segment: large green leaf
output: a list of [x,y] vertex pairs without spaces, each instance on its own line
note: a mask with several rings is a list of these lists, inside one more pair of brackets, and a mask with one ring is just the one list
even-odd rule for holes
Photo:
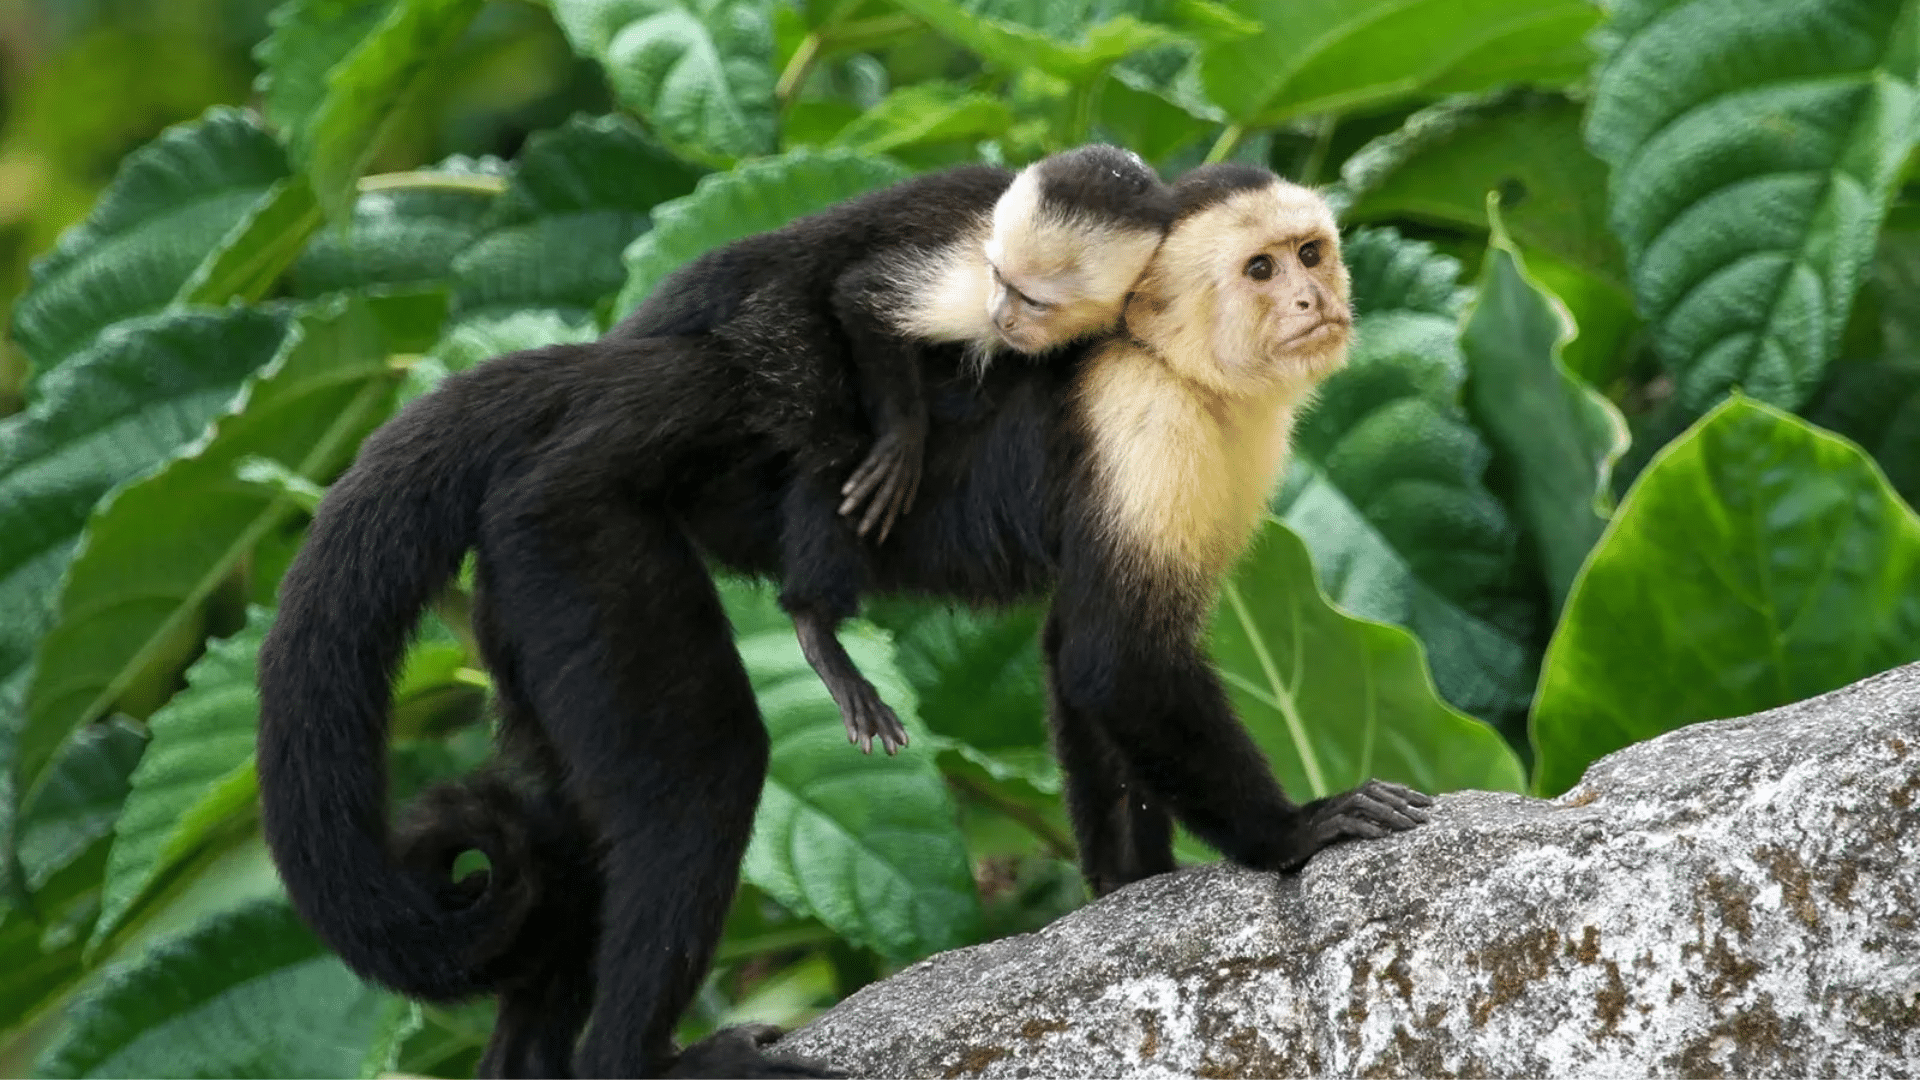
[[1510,489],[1509,502],[1523,523],[1548,582],[1556,612],[1564,603],[1574,579],[1601,532],[1610,499],[1610,467],[1628,445],[1626,422],[1613,406],[1566,370],[1559,352],[1573,330],[1551,297],[1528,279],[1518,252],[1503,231],[1498,213],[1490,207],[1494,228],[1475,299],[1460,340],[1470,368],[1466,399],[1471,415],[1493,445]]
[[1012,73],[1032,69],[1078,84],[1130,55],[1160,46],[1179,43],[1184,39],[1170,27],[1142,19],[1149,4],[1084,0],[1064,3],[1041,0],[896,0],[898,6],[924,21],[937,32],[974,52],[987,62]]
[[1581,104],[1562,95],[1508,91],[1448,100],[1412,115],[1399,129],[1368,144],[1342,166],[1343,195],[1352,201],[1342,220],[1358,223],[1406,220],[1480,232],[1489,228],[1486,193],[1498,190],[1504,223],[1535,275],[1570,307],[1581,335],[1566,348],[1567,364],[1591,378],[1610,381],[1628,355],[1625,347],[1639,328],[1621,246],[1607,224],[1606,169],[1583,145]]
[[275,12],[273,33],[258,49],[267,113],[281,131],[297,167],[306,176],[320,205],[338,220],[350,213],[356,183],[405,97],[426,81],[481,7],[483,0],[291,0]]
[[1920,657],[1920,516],[1900,501],[1871,460],[1852,444],[1749,398],[1737,396],[1719,406],[1656,456],[1625,498],[1579,579],[1547,654],[1532,724],[1538,792],[1554,795],[1574,784],[1589,763],[1614,749],[1696,721],[1745,715],[1819,694]]
[[36,1075],[52,1077],[157,1076],[350,1077],[383,1071],[390,1048],[381,1037],[404,1002],[366,986],[314,939],[284,902],[268,901],[225,913],[109,972],[67,1012],[65,1027],[35,1064]]
[[1491,727],[1448,707],[1439,697],[1426,670],[1418,640],[1401,629],[1351,617],[1336,609],[1319,589],[1305,544],[1279,521],[1269,520],[1224,587],[1211,632],[1211,651],[1236,707],[1286,788],[1302,800],[1349,788],[1371,777],[1400,781],[1432,793],[1469,788],[1522,791],[1523,771],[1511,748]]
[[1809,420],[1859,443],[1873,455],[1898,493],[1911,504],[1920,502],[1920,358],[1839,363],[1829,369],[1827,381],[1803,412]]
[[1796,408],[1808,398],[1833,355],[1880,224],[1920,125],[1920,2],[1888,0],[1785,0],[1758,6],[1738,0],[1621,0],[1608,27],[1609,53],[1598,74],[1586,132],[1592,149],[1612,167],[1611,220],[1626,249],[1638,304],[1653,325],[1655,346],[1676,375],[1680,406],[1697,414],[1733,385],[1782,408]]
[[36,377],[42,377],[87,345],[105,327],[134,316],[156,312],[172,301],[209,249],[213,248],[288,171],[283,150],[245,111],[215,107],[198,120],[171,128],[150,144],[130,154],[86,220],[63,235],[55,250],[34,264],[31,287],[15,306],[13,334],[34,364]]
[[300,316],[276,356],[239,395],[208,438],[155,474],[126,488],[96,510],[63,588],[58,621],[40,642],[17,774],[30,782],[37,758],[76,726],[106,713],[163,649],[193,623],[206,599],[263,537],[300,508],[283,490],[240,480],[235,469],[244,457],[265,457],[310,482],[324,481],[349,460],[360,439],[385,418],[398,374],[387,365],[388,341],[367,302],[342,299]]
[[[975,941],[981,911],[952,801],[926,750],[912,747],[895,757],[864,756],[848,744],[837,708],[799,650],[792,627],[766,590],[728,589],[729,613],[772,740],[772,761],[743,870],[745,878],[797,914],[814,916],[845,938],[901,961]],[[885,636],[862,623],[847,623],[840,633],[855,661],[916,736],[927,736],[914,713],[912,692],[895,668]]]
[[906,170],[887,159],[843,150],[818,151],[802,149],[703,178],[693,193],[658,206],[653,213],[654,228],[634,242],[624,254],[629,278],[615,305],[617,314],[631,312],[666,275],[704,252],[748,235],[781,227],[796,218],[905,178]]
[[868,601],[868,616],[894,636],[898,668],[914,689],[918,715],[933,731],[984,751],[1046,746],[1046,687],[1039,646],[1043,612],[1029,607],[1000,612],[979,611],[922,601]]
[[1565,84],[1583,77],[1588,61],[1583,39],[1600,17],[1595,7],[1583,0],[1229,0],[1231,10],[1261,25],[1259,35],[1214,43],[1201,54],[1206,92],[1240,128],[1271,127],[1298,116],[1382,108],[1398,102],[1490,88],[1510,83]]
[[1309,545],[1324,588],[1342,608],[1356,615],[1411,628],[1425,643],[1440,691],[1459,709],[1503,725],[1517,724],[1532,693],[1538,611],[1526,592],[1520,567],[1518,530],[1482,479],[1492,453],[1458,404],[1467,366],[1458,339],[1458,264],[1384,230],[1361,230],[1349,238],[1346,253],[1354,273],[1354,297],[1360,320],[1350,365],[1325,382],[1314,406],[1297,425],[1294,465],[1273,507]]
[[1002,99],[947,83],[934,82],[899,88],[839,131],[830,143],[874,154],[894,152],[907,147],[995,137],[1005,132],[1014,119],[1011,109]]
[[506,317],[537,306],[574,321],[590,314],[626,281],[622,252],[647,228],[648,214],[658,203],[692,192],[699,173],[656,148],[630,119],[618,116],[576,117],[557,129],[533,136],[517,161],[509,185],[485,223],[487,231],[455,260],[456,299],[461,319]]
[[221,305],[236,299],[255,302],[264,296],[298,255],[310,235],[319,227],[323,216],[305,177],[288,177],[269,188],[234,228],[209,252],[181,288],[175,302],[184,305]]
[[651,129],[687,158],[723,165],[735,159],[770,152],[775,144],[773,40],[767,5],[759,0],[553,0],[554,16],[577,51],[600,62],[618,101],[648,121]]
[[47,771],[47,782],[21,809],[15,846],[27,888],[37,890],[111,833],[129,789],[129,782],[148,740],[144,732],[121,718],[87,727],[63,748]]
[[234,816],[248,812],[257,792],[253,764],[258,705],[255,662],[271,613],[257,608],[250,611],[247,629],[224,642],[215,642],[186,675],[188,687],[148,720],[151,746],[131,778],[131,791],[113,828],[114,840],[106,868],[100,912],[89,949],[112,936],[132,910],[166,875],[203,846]]
[[[83,527],[98,500],[113,487],[166,460],[227,408],[244,377],[274,354],[286,324],[279,315],[256,310],[235,309],[218,312],[184,311],[127,322],[47,376],[40,384],[36,401],[27,411],[0,422],[0,610],[10,613],[0,624],[0,680],[14,675],[27,664]],[[41,763],[51,747],[43,745],[33,751]]]

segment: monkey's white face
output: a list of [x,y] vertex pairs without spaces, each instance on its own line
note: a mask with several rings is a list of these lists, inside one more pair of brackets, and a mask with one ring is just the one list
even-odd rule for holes
[[1338,231],[1329,206],[1314,192],[1279,179],[1272,185],[1235,194],[1178,222],[1153,260],[1128,316],[1136,331],[1162,351],[1181,374],[1226,393],[1244,395],[1287,384],[1312,385],[1344,364],[1352,327],[1348,272],[1340,257]]
[[987,286],[986,317],[1002,341],[1018,352],[1033,354],[1112,328],[1118,322],[1127,295],[1161,240],[1157,232],[1103,225],[1084,220],[1063,221],[1043,214],[1036,171],[1031,167],[1020,174],[995,206],[990,234],[985,243]]

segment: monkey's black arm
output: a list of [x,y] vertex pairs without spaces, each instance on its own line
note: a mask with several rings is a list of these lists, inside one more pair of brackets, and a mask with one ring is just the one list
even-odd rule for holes
[[920,485],[929,422],[919,346],[889,329],[887,305],[898,302],[893,281],[883,265],[867,262],[843,274],[835,284],[833,306],[846,338],[875,432],[874,443],[867,456],[841,487],[840,514],[859,517],[858,534],[864,538],[877,526],[879,543],[886,540],[899,516],[910,510]]
[[[1050,657],[1058,706],[1081,714],[1118,752],[1129,773],[1194,833],[1234,861],[1257,868],[1283,870],[1299,866],[1324,846],[1347,839],[1377,838],[1427,821],[1428,796],[1393,784],[1372,780],[1351,791],[1296,805],[1285,796],[1255,743],[1233,713],[1215,671],[1200,649],[1197,632],[1181,627],[1148,599],[1129,596],[1119,577],[1089,558],[1065,569],[1053,609]],[[1092,823],[1076,820],[1076,833],[1085,845]]]

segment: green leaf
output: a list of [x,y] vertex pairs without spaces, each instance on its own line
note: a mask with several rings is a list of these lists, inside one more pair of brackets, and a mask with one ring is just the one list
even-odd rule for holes
[[553,0],[554,16],[577,51],[600,62],[617,100],[646,120],[653,131],[684,157],[719,165],[775,149],[773,39],[766,4],[753,0]]
[[1909,504],[1920,503],[1920,358],[1840,363],[1829,368],[1827,381],[1803,412],[1808,420],[1861,444],[1886,472],[1890,483]]
[[1608,30],[1609,54],[1598,72],[1587,128],[1589,145],[1612,168],[1611,221],[1625,248],[1639,306],[1652,324],[1654,345],[1677,377],[1679,405],[1697,415],[1732,386],[1785,409],[1806,401],[1833,355],[1899,175],[1920,124],[1920,3],[1885,0],[1797,0],[1758,7],[1735,0],[1621,0]]
[[245,111],[216,107],[196,121],[170,128],[153,142],[131,153],[86,220],[65,233],[54,251],[34,264],[31,285],[15,306],[13,335],[35,365],[38,380],[89,344],[107,325],[158,311],[171,302],[205,256],[288,171],[283,150]]
[[1458,264],[1387,230],[1361,230],[1346,245],[1360,321],[1349,366],[1329,379],[1296,430],[1294,463],[1273,508],[1311,548],[1322,585],[1340,607],[1359,616],[1409,628],[1424,641],[1440,691],[1458,708],[1501,725],[1517,724],[1531,696],[1535,668],[1534,635],[1542,617],[1521,573],[1518,530],[1483,480],[1492,452],[1459,405],[1467,365],[1458,340]]
[[[896,757],[864,756],[848,743],[837,708],[799,650],[791,624],[773,602],[769,590],[727,589],[730,617],[772,741],[772,761],[743,870],[745,878],[799,916],[814,916],[843,937],[901,962],[976,940],[980,910],[952,799],[926,750],[911,747]],[[840,636],[859,667],[917,737],[926,735],[914,714],[912,693],[895,668],[885,636],[858,622],[843,623]]]
[[1559,355],[1573,329],[1551,296],[1528,279],[1519,253],[1502,229],[1495,196],[1488,199],[1495,227],[1483,267],[1476,301],[1467,318],[1461,341],[1469,366],[1467,405],[1480,430],[1489,438],[1511,486],[1510,504],[1526,527],[1529,540],[1546,575],[1556,613],[1563,606],[1574,579],[1601,532],[1610,503],[1610,468],[1627,446],[1626,421],[1611,404],[1568,372]]
[[1226,6],[1263,29],[1258,36],[1213,43],[1202,52],[1202,74],[1207,93],[1240,128],[1271,127],[1295,118],[1322,113],[1377,111],[1398,103],[1525,82],[1541,85],[1568,84],[1584,76],[1588,60],[1583,39],[1599,19],[1599,11],[1585,0],[1233,0]]
[[68,1012],[64,1028],[35,1064],[35,1075],[50,1077],[141,1076],[358,1076],[378,1038],[390,1027],[395,998],[367,987],[321,947],[284,902],[268,901],[215,916],[192,931],[107,972]]
[[254,607],[244,630],[225,641],[215,642],[186,675],[187,687],[147,721],[152,742],[131,778],[131,791],[113,828],[114,840],[107,863],[100,915],[87,948],[91,951],[110,938],[167,874],[196,853],[232,819],[251,814],[257,788],[252,764],[257,721],[256,658],[272,613]]
[[1516,755],[1491,727],[1451,709],[1439,697],[1425,667],[1419,641],[1401,629],[1352,617],[1336,609],[1319,589],[1305,544],[1279,521],[1269,520],[1224,587],[1211,632],[1211,651],[1236,707],[1286,788],[1303,800],[1350,788],[1372,776],[1402,782],[1432,793],[1470,788],[1523,791],[1524,775]]
[[[273,354],[286,325],[278,314],[234,308],[221,312],[183,311],[126,322],[42,380],[32,407],[0,422],[0,609],[10,613],[0,624],[0,680],[16,675],[29,660],[82,529],[97,501],[115,486],[166,460],[227,408],[244,377]],[[33,751],[42,763],[52,746],[41,745]]]
[[1141,19],[1146,4],[1048,3],[1035,0],[896,0],[899,7],[924,21],[938,33],[979,55],[985,62],[1010,72],[1035,69],[1071,83],[1081,83],[1133,53],[1186,41],[1170,27]]
[[311,188],[304,178],[288,178],[275,183],[203,260],[182,286],[175,302],[182,305],[221,305],[235,299],[256,301],[263,297],[297,256],[310,235],[319,227],[322,217]]
[[46,784],[21,809],[15,845],[28,889],[37,890],[111,832],[129,790],[129,780],[147,743],[146,735],[130,723],[118,718],[86,727],[62,749],[48,769]]
[[417,287],[446,284],[453,276],[453,260],[482,234],[484,220],[508,184],[499,162],[454,158],[423,171],[370,178],[349,219],[318,234],[299,254],[288,274],[290,292],[305,297],[380,287]]
[[699,172],[670,158],[647,140],[633,121],[617,115],[596,118],[576,117],[559,128],[532,136],[517,162],[510,184],[486,221],[486,232],[454,261],[457,307],[461,318],[509,316],[533,307],[550,309],[570,321],[589,314],[626,281],[621,253],[647,228],[648,214],[657,204],[692,192]]
[[1752,399],[1738,396],[1720,405],[1657,455],[1623,501],[1578,581],[1547,653],[1532,723],[1538,793],[1552,795],[1570,788],[1590,762],[1620,747],[1701,720],[1739,716],[1808,698],[1920,657],[1920,517],[1898,499],[1872,461],[1855,446]]
[[1043,611],[1029,607],[997,612],[978,611],[929,602],[890,599],[868,601],[867,616],[894,636],[897,667],[913,688],[919,716],[933,731],[977,749],[989,751],[1046,746],[1046,686],[1039,645]]
[[59,620],[40,642],[17,774],[30,782],[38,757],[78,725],[105,714],[166,646],[191,627],[206,599],[263,537],[299,510],[293,499],[273,488],[242,482],[234,473],[243,456],[266,457],[317,483],[347,463],[361,438],[385,418],[398,375],[387,366],[387,340],[366,301],[333,301],[300,317],[275,357],[248,384],[206,438],[157,473],[123,489],[95,511],[62,591]]
[[833,138],[830,144],[874,154],[888,153],[904,147],[990,138],[1005,132],[1013,120],[1012,111],[1002,99],[947,83],[931,82],[898,89],[842,129]]
[[841,150],[818,151],[802,149],[703,178],[692,194],[662,204],[653,211],[654,228],[634,242],[624,254],[628,278],[614,308],[619,315],[631,312],[662,279],[680,266],[707,251],[752,234],[778,228],[799,217],[906,178],[906,170],[887,159]]
[[268,114],[282,132],[298,169],[306,176],[321,207],[336,221],[350,213],[356,184],[386,127],[399,112],[397,106],[429,77],[481,7],[483,0],[292,0],[274,12],[273,33],[258,50]]

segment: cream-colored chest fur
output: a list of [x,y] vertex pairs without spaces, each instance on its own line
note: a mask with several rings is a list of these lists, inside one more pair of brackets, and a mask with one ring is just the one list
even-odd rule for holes
[[1211,587],[1239,556],[1260,520],[1287,456],[1293,416],[1307,390],[1279,387],[1258,395],[1227,397],[1180,378],[1152,353],[1137,345],[1115,340],[1088,364],[1076,399],[1090,437],[1096,482],[1101,488],[1103,513],[1112,539],[1151,574],[1166,574],[1194,586]]

